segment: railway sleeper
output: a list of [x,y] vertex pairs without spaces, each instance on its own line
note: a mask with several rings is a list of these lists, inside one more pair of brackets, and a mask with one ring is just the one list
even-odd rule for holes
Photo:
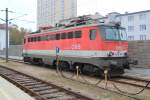
[[36,85],[28,86],[29,89],[31,89],[43,87],[47,87],[47,85],[43,84],[39,85]]
[[[29,77],[23,76],[16,76],[11,78],[22,79],[27,79],[28,78],[29,80]],[[31,78],[30,77],[30,79],[31,79]]]
[[48,98],[52,97],[56,98],[66,96],[64,95],[68,95],[66,93],[62,92],[57,92],[59,93],[54,93],[42,95],[44,97]]
[[49,90],[41,91],[37,92],[42,95],[42,94],[49,93],[59,92],[59,90],[57,89],[51,89]]
[[[60,92],[62,92],[57,89],[51,89],[53,90],[48,90],[49,92],[47,93],[51,94]],[[43,94],[42,92],[41,94]]]
[[28,86],[41,84],[41,82],[26,82],[22,83],[19,83],[25,86]]
[[13,75],[8,75],[7,77],[16,79],[19,78],[24,79],[24,77],[19,76],[15,74]]
[[30,89],[36,92],[41,91],[43,91],[48,90],[53,88],[49,86],[47,87],[38,88]]
[[57,98],[55,96],[51,96],[49,97],[44,97],[48,100],[53,100]]
[[23,81],[18,83],[22,84],[26,85],[24,84],[29,84],[37,82],[38,81]]
[[6,77],[12,76],[16,76],[16,73],[6,73],[4,72],[1,74],[6,75],[8,76]]
[[[39,93],[40,95],[44,95],[54,93],[54,92],[48,91],[44,91]],[[56,90],[55,92],[60,92],[57,90]]]
[[34,80],[31,79],[13,79],[17,82],[30,82]]
[[[59,97],[58,97],[55,99],[52,100],[79,100],[78,98],[73,96],[67,95]],[[83,99],[79,99],[81,100]]]
[[19,78],[10,78],[17,81],[25,81],[23,80],[27,81],[25,80],[31,80],[31,78],[21,78],[23,79]]

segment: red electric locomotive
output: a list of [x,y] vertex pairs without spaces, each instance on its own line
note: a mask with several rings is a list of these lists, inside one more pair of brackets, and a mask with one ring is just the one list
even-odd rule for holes
[[85,16],[74,18],[73,18],[58,24],[53,28],[45,30],[41,30],[41,32],[34,33],[26,35],[24,39],[23,55],[24,59],[25,62],[44,63],[44,64],[55,65],[56,63],[56,57],[57,55],[60,59],[59,60],[61,65],[70,70],[75,69],[76,66],[79,66],[82,71],[85,72],[103,75],[103,71],[106,69],[108,70],[110,75],[113,76],[119,75],[124,73],[124,67],[129,67],[129,64],[127,59],[128,47],[128,43],[126,40],[127,35],[124,28],[121,27],[117,24],[105,23],[100,21],[100,19],[93,19],[89,17]]

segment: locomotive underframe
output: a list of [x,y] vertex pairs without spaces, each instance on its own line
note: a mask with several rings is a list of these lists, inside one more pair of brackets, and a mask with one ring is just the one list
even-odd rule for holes
[[[73,65],[77,65],[79,66],[84,65],[84,69],[83,66],[82,67],[83,70],[87,72],[91,72],[94,73],[98,72],[98,74],[103,74],[103,72],[106,68],[108,70],[112,77],[113,76],[118,76],[124,73],[124,68],[128,68],[129,67],[129,63],[128,62],[127,57],[110,57],[104,58],[106,57],[101,58],[103,57],[98,57],[86,58],[72,57],[58,56],[59,61],[63,61],[67,62],[70,66],[70,69],[75,69],[75,66]],[[26,62],[43,63],[43,64],[54,65],[56,61],[56,56],[41,55],[27,54],[23,54],[24,60]],[[99,71],[95,70],[96,67]],[[95,71],[97,72],[94,72]]]

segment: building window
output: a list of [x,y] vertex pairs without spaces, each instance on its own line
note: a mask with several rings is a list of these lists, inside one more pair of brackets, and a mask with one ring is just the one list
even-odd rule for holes
[[134,31],[134,26],[128,26],[128,30],[129,32]]
[[134,36],[128,36],[128,40],[134,40]]
[[134,16],[128,16],[128,21],[133,21],[134,20]]
[[146,40],[146,35],[140,35],[140,40]]
[[146,26],[147,25],[143,24],[138,27],[140,27],[140,31],[145,31],[146,30]]
[[140,20],[145,20],[146,18],[146,14],[140,14],[139,17]]

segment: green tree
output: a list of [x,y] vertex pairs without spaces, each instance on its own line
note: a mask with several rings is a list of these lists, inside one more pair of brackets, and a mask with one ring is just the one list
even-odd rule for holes
[[9,35],[10,41],[10,45],[19,45],[23,44],[23,41],[25,33],[30,32],[30,31],[22,27],[20,29],[17,25],[16,27],[13,27],[9,29],[10,37]]

